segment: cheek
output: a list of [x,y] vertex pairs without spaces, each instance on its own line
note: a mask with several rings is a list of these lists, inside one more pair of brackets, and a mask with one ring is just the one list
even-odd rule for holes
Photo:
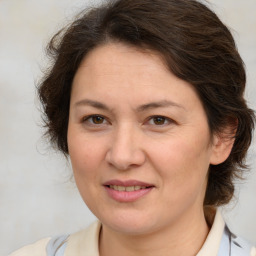
[[75,176],[78,176],[82,178],[85,177],[91,177],[96,175],[97,173],[96,171],[100,163],[100,153],[99,151],[84,145],[81,145],[79,148],[78,145],[73,148],[71,146],[69,152],[73,170]]
[[171,190],[172,197],[177,197],[190,196],[191,193],[196,193],[204,192],[206,180],[209,164],[209,150],[204,140],[200,140],[196,139],[192,140],[187,140],[181,139],[176,137],[176,138],[161,144],[162,145],[151,147],[155,150],[151,154],[153,157],[152,161],[156,170],[157,170],[162,178],[164,190],[165,189]]
[[207,143],[203,140],[200,141],[196,139],[190,141],[183,138],[181,139],[177,137],[166,140],[160,144],[156,142],[147,147],[151,152],[148,154],[154,158],[153,162],[157,165],[159,165],[159,169],[165,168],[169,168],[175,170],[178,172],[187,170],[193,171],[194,167],[198,166],[198,169],[202,169],[199,167],[204,167],[208,165],[210,161],[210,150],[207,145]]
[[69,151],[75,181],[78,189],[83,200],[88,207],[94,212],[94,202],[97,195],[97,190],[95,185],[99,183],[100,177],[100,166],[101,160],[100,152],[97,147],[93,146],[92,144],[88,144],[88,141],[78,142],[74,138],[70,144]]
[[68,135],[68,141],[69,153],[72,165],[74,176],[79,190],[85,190],[92,182],[96,180],[99,173],[96,171],[100,169],[99,167],[102,161],[103,155],[102,148],[100,143],[96,143],[95,141],[88,138],[75,130],[70,129]]

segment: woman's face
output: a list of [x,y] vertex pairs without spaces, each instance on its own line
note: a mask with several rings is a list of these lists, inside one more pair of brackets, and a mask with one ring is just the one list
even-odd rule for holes
[[195,91],[191,85],[175,76],[166,69],[161,59],[156,53],[144,52],[120,43],[112,43],[97,48],[90,52],[81,64],[75,76],[72,87],[68,133],[68,146],[75,179],[82,198],[93,213],[108,227],[119,232],[129,233],[144,234],[179,223],[181,219],[188,219],[202,211],[207,181],[207,173],[209,165],[214,157],[214,152],[205,112],[201,103]]

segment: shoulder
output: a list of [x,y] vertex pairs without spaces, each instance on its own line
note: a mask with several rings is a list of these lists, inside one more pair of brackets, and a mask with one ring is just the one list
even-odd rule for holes
[[10,256],[46,256],[46,247],[48,243],[50,240],[50,238],[47,238],[40,240],[32,244],[26,246],[16,251],[9,255]]
[[220,209],[215,212],[211,209],[206,216],[208,223],[212,226],[204,244],[201,249],[196,256],[217,256],[215,255],[222,256],[226,255],[233,256],[256,256],[256,252],[255,247],[247,241],[233,234],[225,223],[225,222],[221,214]]
[[[227,225],[226,225],[222,236],[219,253],[218,255],[222,255],[241,256],[256,256],[256,254],[255,247],[249,242],[241,237],[237,236],[228,229]],[[229,253],[229,254],[226,253],[230,252]]]
[[256,256],[256,248],[254,246],[244,239],[240,237],[236,237],[235,239],[231,239],[231,250],[232,254],[230,255],[239,256]]
[[[10,256],[61,256],[68,255],[72,256],[74,255],[78,256],[83,255],[93,255],[98,256],[98,242],[99,234],[101,227],[101,223],[98,221],[96,221],[87,228],[83,230],[73,234],[69,235],[64,235],[56,237],[50,238],[46,238],[38,241],[34,244],[28,245],[20,249],[9,255]],[[83,254],[86,252],[88,254]]]
[[101,224],[98,220],[85,229],[76,233],[66,236],[62,236],[53,238],[48,242],[46,250],[47,252],[47,256],[74,256],[72,255],[80,256],[84,255],[92,256],[90,255],[98,256],[99,254],[98,250],[99,234],[101,228]]
[[237,255],[246,256],[248,255],[252,256],[256,256],[256,250],[254,246],[246,240],[241,237],[235,235],[231,232],[229,230],[230,234],[230,239],[231,249],[232,255],[236,256]]
[[68,239],[67,240],[67,247],[65,253],[65,255],[71,255],[82,256],[86,255],[91,256],[91,255],[98,256],[99,254],[98,248],[100,229],[101,231],[101,223],[98,221],[96,221],[93,223],[87,228],[74,234],[70,235]]

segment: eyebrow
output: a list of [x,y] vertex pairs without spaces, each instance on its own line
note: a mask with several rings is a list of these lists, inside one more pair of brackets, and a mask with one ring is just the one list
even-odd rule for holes
[[185,108],[183,106],[176,103],[172,101],[164,100],[161,101],[153,102],[145,104],[144,104],[140,106],[136,109],[138,112],[142,112],[148,110],[158,108],[168,107],[170,106],[180,108],[185,110]]
[[[153,109],[158,108],[168,107],[170,106],[180,108],[185,110],[185,108],[183,106],[176,103],[172,101],[165,100],[161,100],[163,101],[152,102],[138,106],[136,109],[137,112],[144,112],[144,111]],[[106,105],[100,102],[94,100],[84,99],[75,103],[75,107],[84,106],[92,106],[92,107],[108,111],[111,111],[109,107]]]
[[92,100],[86,99],[84,99],[75,103],[75,107],[84,106],[89,105],[87,106],[92,106],[92,107],[104,110],[109,110],[107,111],[111,110],[104,104],[100,102]]

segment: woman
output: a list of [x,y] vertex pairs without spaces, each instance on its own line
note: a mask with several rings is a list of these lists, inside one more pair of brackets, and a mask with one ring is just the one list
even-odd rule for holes
[[247,106],[243,97],[246,79],[243,65],[230,32],[212,11],[202,4],[194,0],[119,0],[104,4],[81,15],[72,25],[56,34],[49,45],[49,53],[54,59],[53,66],[39,87],[39,95],[44,108],[48,133],[53,144],[71,160],[76,184],[85,203],[99,220],[87,229],[71,235],[42,240],[13,254],[18,255],[88,255],[92,256],[131,255],[256,255],[255,247],[230,232],[216,207],[229,203],[234,193],[234,179],[240,176],[246,167],[244,160],[251,141],[254,124],[254,113]]

